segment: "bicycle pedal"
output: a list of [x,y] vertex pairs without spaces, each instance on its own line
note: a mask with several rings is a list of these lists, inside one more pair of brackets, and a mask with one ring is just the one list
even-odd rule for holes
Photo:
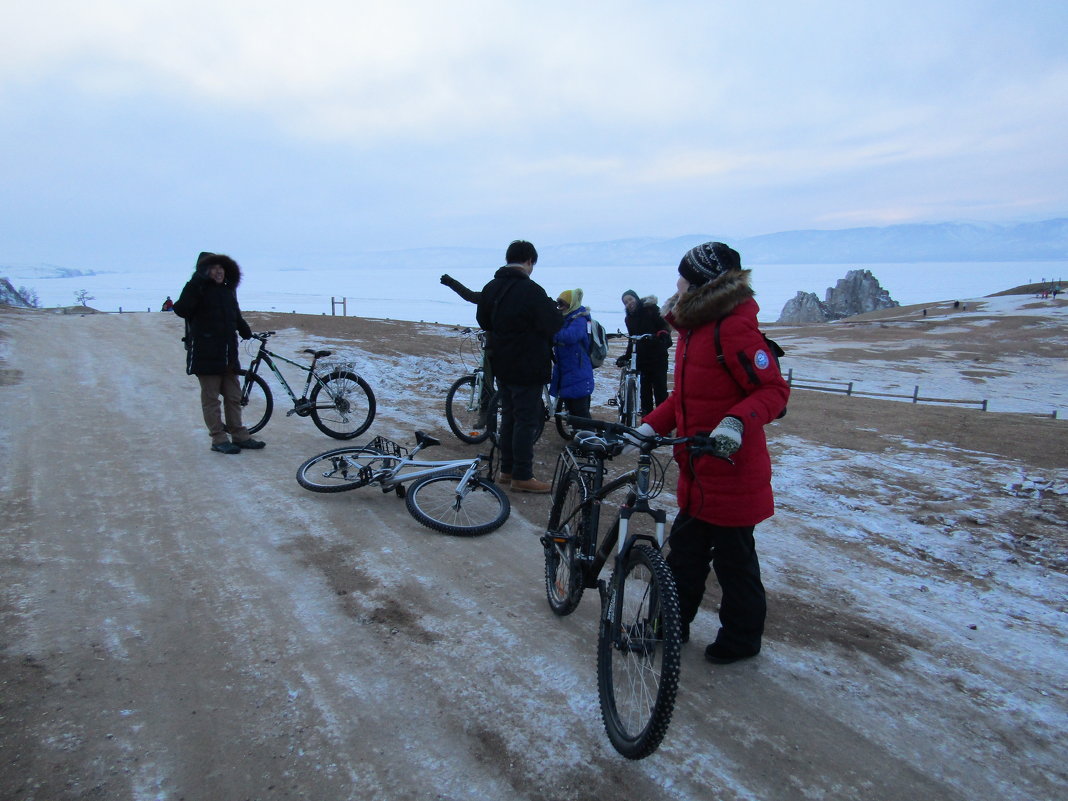
[[608,400],[607,399],[606,405],[611,406],[618,406],[619,404],[617,399],[616,398],[612,398]]

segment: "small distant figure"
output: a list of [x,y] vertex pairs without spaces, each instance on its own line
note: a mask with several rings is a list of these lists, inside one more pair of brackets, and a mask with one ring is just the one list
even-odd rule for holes
[[927,316],[927,310],[925,307],[922,311],[923,318]]
[[162,305],[161,312],[172,312],[174,304],[170,296],[167,296],[165,300]]
[[967,311],[967,304],[965,303],[963,304],[962,305],[962,311]]

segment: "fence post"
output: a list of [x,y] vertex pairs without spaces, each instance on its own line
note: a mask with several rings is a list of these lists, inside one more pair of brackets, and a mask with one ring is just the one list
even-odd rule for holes
[[987,404],[988,400],[984,399],[981,405],[982,411],[987,411]]
[[347,316],[347,298],[343,297],[339,300],[332,296],[331,300],[332,306],[331,312],[332,316],[336,315],[336,310],[337,306],[341,306],[342,310],[342,316]]
[[792,387],[793,375],[793,369],[789,367],[787,378],[787,384]]
[[915,404],[918,403],[919,386],[917,384],[914,389],[913,398],[912,402]]
[[118,313],[121,314],[123,313],[123,310],[121,306],[120,306],[118,310]]
[[847,397],[851,397],[853,387],[853,383],[851,380],[848,385],[846,395],[847,393]]

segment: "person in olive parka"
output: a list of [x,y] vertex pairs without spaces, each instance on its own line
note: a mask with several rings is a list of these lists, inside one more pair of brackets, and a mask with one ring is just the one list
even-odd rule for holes
[[241,419],[240,390],[237,373],[240,368],[237,334],[248,340],[252,333],[239,308],[236,291],[241,279],[241,271],[237,263],[228,256],[203,251],[198,258],[194,274],[174,304],[173,311],[186,320],[186,372],[197,377],[200,383],[202,413],[211,438],[211,450],[226,454],[238,454],[243,449],[261,449],[266,443],[251,438]]

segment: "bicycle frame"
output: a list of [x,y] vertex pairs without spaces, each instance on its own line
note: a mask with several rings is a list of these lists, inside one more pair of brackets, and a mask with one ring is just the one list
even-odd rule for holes
[[[422,460],[414,458],[425,446],[421,441],[408,455],[401,455],[399,446],[389,443],[398,453],[385,455],[397,461],[393,466],[376,471],[368,483],[379,485],[385,493],[405,483],[430,476],[451,474],[463,468],[463,473],[458,476],[457,494],[466,495],[469,490],[470,480],[480,469],[486,458],[481,455],[471,458],[448,460]],[[368,446],[374,448],[377,443],[389,442],[379,437]],[[423,468],[404,473],[400,473],[404,468]]]
[[[314,371],[317,361],[317,357],[313,357],[312,365],[308,366],[292,360],[286,357],[268,350],[264,340],[260,340],[260,346],[248,369],[249,374],[257,374],[261,363],[266,364],[274,374],[294,404],[307,397],[313,380],[319,381],[318,375]],[[308,373],[303,394],[300,399],[295,395],[289,384],[275,363],[275,358]],[[248,380],[243,388],[243,400],[247,400],[248,382]]]
[[[584,552],[581,556],[585,587],[596,588],[598,576],[613,550],[617,549],[617,558],[624,558],[627,552],[639,539],[654,541],[659,549],[664,546],[667,514],[665,510],[651,507],[649,501],[654,497],[651,488],[652,456],[648,453],[640,454],[636,467],[615,477],[608,484],[603,483],[605,469],[602,461],[594,457],[585,457],[580,461],[574,449],[568,445],[561,454],[556,480],[572,468],[579,476],[583,486],[584,499],[572,515],[581,514],[586,517],[587,531],[599,532],[601,506],[610,495],[625,487],[633,488],[626,502],[620,506],[618,516],[598,544],[596,536],[587,538]],[[631,537],[629,533],[630,520],[635,513],[651,515],[655,525],[655,535],[640,534]]]

